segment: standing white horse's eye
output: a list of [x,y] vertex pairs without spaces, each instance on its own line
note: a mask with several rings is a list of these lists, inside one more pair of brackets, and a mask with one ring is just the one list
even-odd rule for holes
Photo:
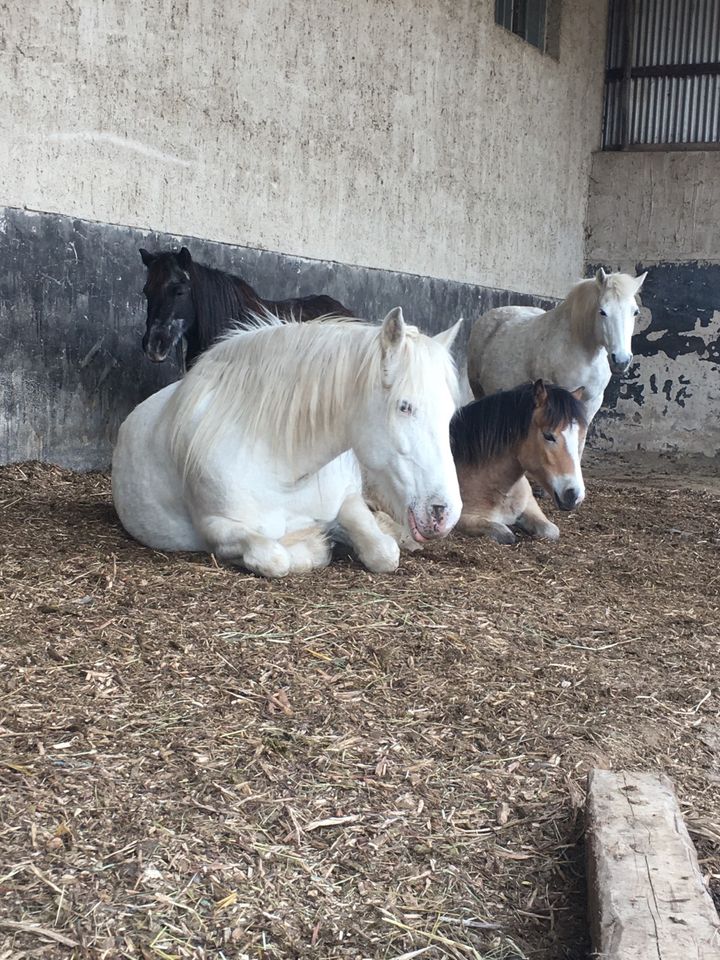
[[605,310],[601,308],[599,311],[599,314],[603,317],[607,317],[607,314]]
[[636,308],[633,315],[636,317],[638,316],[640,312],[639,309]]
[[399,404],[399,411],[407,415],[411,415],[414,411],[413,405],[407,400],[402,400]]

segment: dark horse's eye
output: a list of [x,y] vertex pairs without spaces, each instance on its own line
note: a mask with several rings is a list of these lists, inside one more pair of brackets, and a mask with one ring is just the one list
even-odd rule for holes
[[556,438],[554,434],[550,432],[544,432],[543,435],[546,441],[553,443],[557,442],[556,441]]

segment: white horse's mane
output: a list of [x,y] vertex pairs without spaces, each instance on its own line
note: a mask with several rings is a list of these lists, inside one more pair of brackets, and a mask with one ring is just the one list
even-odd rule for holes
[[563,311],[570,319],[571,326],[581,335],[587,333],[589,324],[594,318],[601,299],[613,298],[617,300],[623,300],[634,299],[637,287],[637,279],[627,274],[621,273],[612,273],[607,275],[604,284],[600,287],[595,278],[581,280],[572,287],[568,295],[560,306],[554,309],[558,311],[561,306]]
[[[315,446],[318,437],[336,429],[373,394],[382,389],[381,325],[331,316],[304,323],[284,323],[273,314],[253,315],[250,328],[232,331],[201,356],[182,381],[168,405],[171,450],[184,476],[199,474],[210,451],[228,429],[241,424],[248,439],[261,439],[273,453],[290,459]],[[404,397],[421,397],[429,385],[443,379],[457,404],[459,392],[456,369],[448,351],[412,326],[405,326],[405,337],[396,375],[387,394],[388,411]]]

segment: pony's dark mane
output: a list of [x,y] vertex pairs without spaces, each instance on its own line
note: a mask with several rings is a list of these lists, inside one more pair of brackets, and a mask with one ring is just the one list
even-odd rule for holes
[[[535,392],[533,383],[526,383],[514,389],[489,395],[466,405],[456,412],[450,423],[451,446],[456,463],[473,465],[485,462],[501,454],[528,435],[535,406]],[[583,404],[567,391],[557,386],[546,383],[547,402],[545,409],[545,420],[549,429],[553,430],[561,424],[576,421],[585,427],[585,412]]]
[[242,279],[217,269],[208,267],[193,261],[190,268],[192,294],[196,312],[198,346],[200,351],[207,349],[221,334],[226,333],[233,321],[238,322],[248,319],[250,313],[261,313],[264,303],[252,287]]

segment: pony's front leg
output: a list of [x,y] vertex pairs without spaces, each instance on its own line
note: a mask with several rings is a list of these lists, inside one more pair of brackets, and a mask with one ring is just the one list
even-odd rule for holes
[[501,544],[513,544],[517,541],[514,534],[508,526],[500,522],[493,521],[484,516],[463,514],[457,526],[458,532],[471,536],[485,536]]
[[376,573],[386,573],[393,572],[399,567],[400,551],[399,546],[393,536],[382,532],[373,514],[360,494],[354,494],[345,499],[338,513],[337,522],[346,532],[360,560],[367,569]]
[[257,533],[241,521],[221,516],[210,516],[202,519],[197,525],[207,542],[209,551],[215,554],[217,558],[234,565],[242,566],[255,573],[270,578],[285,577],[291,570],[291,558],[289,552],[280,542]]
[[559,528],[546,517],[538,504],[531,485],[526,476],[522,476],[510,493],[517,515],[515,522],[517,526],[530,536],[541,539],[558,540],[560,535]]

